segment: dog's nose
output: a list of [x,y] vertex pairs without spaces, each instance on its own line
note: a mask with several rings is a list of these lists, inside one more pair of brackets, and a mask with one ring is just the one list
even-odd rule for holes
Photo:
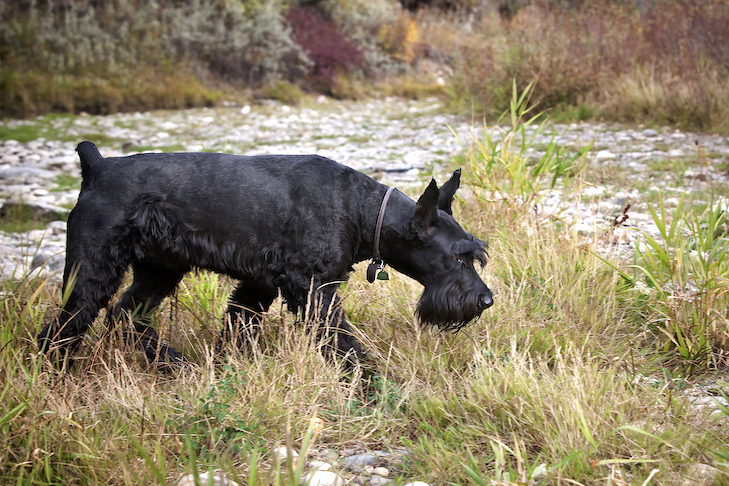
[[482,311],[492,306],[493,305],[493,301],[492,294],[489,292],[485,294],[482,294],[479,298],[479,310]]

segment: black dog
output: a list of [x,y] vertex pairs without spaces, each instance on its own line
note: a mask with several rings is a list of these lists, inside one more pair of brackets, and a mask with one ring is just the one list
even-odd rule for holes
[[320,156],[241,156],[207,153],[143,154],[104,160],[92,142],[83,142],[78,146],[83,178],[79,199],[68,220],[66,265],[63,280],[64,294],[71,289],[61,315],[43,328],[38,337],[41,350],[53,353],[57,360],[76,347],[86,330],[117,290],[130,264],[135,278],[109,316],[110,323],[126,313],[134,316],[138,338],[150,360],[182,361],[180,353],[158,341],[158,334],[148,326],[149,313],[172,293],[184,275],[194,268],[205,268],[240,280],[228,307],[220,343],[233,340],[240,346],[259,328],[262,312],[266,311],[280,292],[292,312],[308,311],[305,317],[324,324],[322,334],[336,352],[353,360],[365,355],[339,305],[336,289],[348,276],[354,262],[373,259],[367,274],[370,281],[387,264],[425,285],[417,307],[419,320],[446,330],[458,330],[492,305],[492,294],[474,269],[474,260],[485,266],[485,243],[466,233],[452,217],[451,202],[460,182],[460,169],[439,189],[433,180],[417,202],[359,172]]

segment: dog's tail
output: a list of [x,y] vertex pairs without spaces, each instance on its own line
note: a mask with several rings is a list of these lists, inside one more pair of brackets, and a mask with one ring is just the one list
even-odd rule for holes
[[103,159],[103,158],[96,146],[92,142],[84,141],[77,146],[76,151],[78,152],[80,160],[82,172],[82,177],[86,177],[91,169],[98,161]]

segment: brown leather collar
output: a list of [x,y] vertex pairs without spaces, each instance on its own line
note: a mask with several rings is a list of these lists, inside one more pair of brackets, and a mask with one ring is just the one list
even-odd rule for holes
[[386,280],[389,278],[384,269],[385,264],[381,257],[379,246],[382,225],[385,211],[388,200],[395,187],[389,187],[383,199],[378,216],[375,231],[373,257],[367,269],[367,280],[372,284],[377,276],[378,279]]

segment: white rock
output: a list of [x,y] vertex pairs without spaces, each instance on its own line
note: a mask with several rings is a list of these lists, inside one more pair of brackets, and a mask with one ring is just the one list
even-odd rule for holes
[[664,200],[664,205],[667,206],[677,206],[679,202],[679,199],[674,197],[671,197]]
[[305,475],[300,482],[301,485],[316,486],[344,486],[345,482],[340,476],[330,471],[314,471]]
[[380,476],[373,476],[369,479],[368,483],[372,486],[380,486],[388,484],[392,481],[390,480]]
[[372,474],[382,477],[386,477],[389,475],[389,471],[387,468],[383,467],[376,467],[374,468],[373,469]]
[[532,479],[535,479],[546,475],[548,471],[548,468],[546,464],[539,464],[541,465],[537,466],[532,473]]
[[[175,486],[196,486],[196,484],[201,484],[206,485],[210,484],[210,476],[208,472],[204,472],[198,475],[198,482],[196,483],[194,474],[190,474],[181,478],[173,484]],[[219,474],[212,474],[212,486],[241,486],[237,482],[227,479],[226,477]]]
[[[272,450],[272,455],[279,458],[281,460],[286,460],[289,456],[288,454],[289,452],[286,446],[282,446]],[[299,453],[295,450],[291,449],[291,458],[295,458],[299,457]]]
[[605,187],[601,186],[587,186],[582,189],[582,194],[586,196],[596,196],[604,194],[606,191]]
[[332,469],[332,465],[326,462],[317,460],[315,460],[308,463],[308,467],[313,470],[318,471],[328,471]]

